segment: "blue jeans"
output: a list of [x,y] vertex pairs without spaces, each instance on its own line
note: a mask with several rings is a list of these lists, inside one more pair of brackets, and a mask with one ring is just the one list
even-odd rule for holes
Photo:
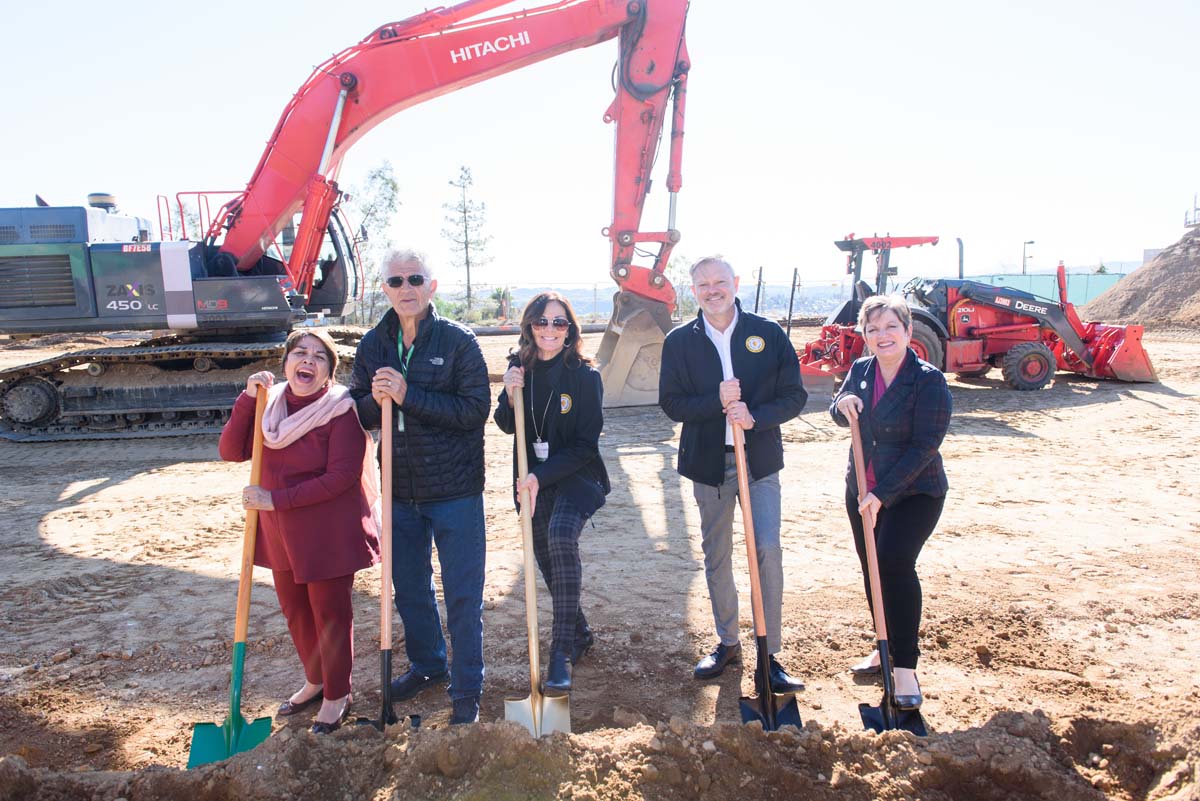
[[453,650],[449,691],[451,699],[481,696],[484,674],[482,646],[483,623],[482,618],[486,542],[482,494],[459,499],[427,503],[393,502],[392,526],[393,548],[392,573],[395,603],[404,627],[406,652],[412,669],[425,676],[437,676],[447,672],[447,651],[437,604],[432,567],[432,545],[437,545],[448,619],[447,625]]

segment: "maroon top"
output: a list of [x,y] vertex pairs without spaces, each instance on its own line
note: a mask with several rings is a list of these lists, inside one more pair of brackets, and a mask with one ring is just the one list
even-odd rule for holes
[[[875,379],[871,406],[872,410],[877,405],[889,386],[884,381],[881,370],[876,361]],[[877,482],[872,462],[868,461],[866,468],[866,484],[868,493],[872,492],[876,486]]]
[[[293,572],[297,584],[345,576],[378,563],[379,542],[361,481],[367,439],[353,409],[324,425],[316,427],[283,449],[263,448],[261,486],[271,492],[274,511],[260,511],[254,564],[274,570]],[[225,461],[247,461],[252,456],[255,400],[244,392],[238,398],[220,437],[219,452]],[[289,386],[284,393],[289,415],[324,396],[328,389],[301,398],[293,394]]]

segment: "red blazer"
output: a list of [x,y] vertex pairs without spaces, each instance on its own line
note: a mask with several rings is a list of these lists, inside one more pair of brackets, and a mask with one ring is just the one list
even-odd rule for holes
[[[260,511],[254,565],[281,571],[292,571],[298,584],[346,576],[378,562],[379,545],[369,506],[360,484],[367,439],[353,410],[308,433],[284,449],[263,448],[261,487],[271,491],[274,511]],[[243,392],[238,398],[218,442],[220,455],[226,461],[248,461],[252,453],[255,400]],[[291,414],[324,394],[298,398],[288,390],[284,395]]]

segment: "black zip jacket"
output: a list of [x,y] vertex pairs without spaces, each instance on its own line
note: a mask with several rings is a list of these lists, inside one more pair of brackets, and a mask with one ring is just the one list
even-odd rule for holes
[[[526,434],[530,473],[536,476],[540,488],[556,487],[558,491],[566,494],[585,516],[590,516],[603,505],[612,487],[598,447],[603,424],[602,402],[603,388],[599,372],[590,366],[567,364],[560,355],[558,364],[538,373],[555,382],[553,389],[559,397],[557,402],[551,397],[544,435],[549,447],[549,457],[544,463],[537,462],[532,449],[534,431],[527,425]],[[499,396],[493,420],[506,434],[516,434],[515,410],[509,406],[506,388]],[[527,413],[534,411],[530,396],[529,375],[535,367],[526,371],[526,385],[523,393]],[[514,437],[513,476],[517,474],[516,443]],[[519,360],[512,358],[509,366],[519,365]],[[545,396],[539,391],[538,395],[540,403]],[[535,413],[541,417],[540,407]]]
[[[724,478],[726,418],[718,394],[723,375],[719,352],[706,333],[701,311],[695,319],[670,331],[663,344],[658,402],[670,419],[683,423],[678,454],[678,472],[689,479],[710,486],[719,486]],[[745,432],[748,466],[752,479],[759,479],[783,469],[783,451],[780,425],[800,414],[808,396],[802,385],[796,352],[779,324],[741,309],[737,300],[738,316],[731,344],[731,357],[734,376],[740,380],[742,397],[755,421],[754,428]]]
[[[423,502],[449,500],[478,494],[484,489],[484,431],[490,399],[487,368],[475,335],[467,327],[438,316],[431,303],[427,317],[420,321],[408,367],[406,397],[399,410],[404,414],[405,430],[393,433],[393,493],[396,500]],[[398,371],[402,368],[398,343],[399,319],[390,308],[376,327],[365,334],[358,346],[350,387],[362,425],[370,431],[380,428],[382,410],[370,393],[371,379],[379,368],[387,365]]]

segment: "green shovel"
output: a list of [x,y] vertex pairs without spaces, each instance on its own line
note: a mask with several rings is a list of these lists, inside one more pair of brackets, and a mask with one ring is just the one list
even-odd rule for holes
[[[258,515],[257,510],[247,510],[237,603],[230,694],[230,713],[222,724],[198,723],[194,725],[187,769],[225,759],[235,754],[253,749],[271,735],[272,719],[264,716],[249,723],[241,714],[240,706],[253,569]],[[267,390],[260,386],[257,391],[250,483],[256,487],[261,479],[263,444],[262,422],[266,404]]]

